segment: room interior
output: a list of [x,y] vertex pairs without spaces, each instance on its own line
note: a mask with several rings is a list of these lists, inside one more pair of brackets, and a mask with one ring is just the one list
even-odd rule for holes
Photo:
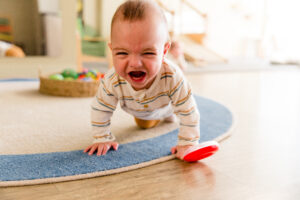
[[[267,0],[244,1],[240,0],[213,1],[201,0],[152,0],[157,2],[165,12],[169,25],[169,31],[172,37],[182,43],[185,57],[188,66],[184,73],[191,84],[195,94],[214,100],[228,107],[234,115],[235,122],[229,137],[220,142],[220,150],[213,156],[197,163],[188,163],[175,159],[142,168],[116,174],[87,179],[38,185],[0,188],[0,199],[165,199],[296,199],[300,197],[299,186],[300,182],[299,165],[300,152],[297,146],[300,130],[300,41],[298,37],[300,28],[289,22],[300,17],[297,11],[298,3],[290,0],[284,2]],[[84,68],[96,69],[104,73],[113,66],[109,48],[110,21],[115,10],[125,0],[48,0],[12,0],[8,1],[0,0],[0,27],[3,19],[8,20],[11,25],[9,29],[0,28],[0,38],[19,46],[25,53],[25,58],[0,57],[0,81],[14,79],[38,79],[40,74],[50,74],[69,68],[80,71]],[[82,148],[88,139],[77,136],[68,146],[68,150]],[[34,23],[30,29],[21,21],[22,26],[16,25],[20,17]],[[0,124],[0,138],[6,133],[1,131]],[[7,30],[11,30],[12,35],[7,36]],[[30,94],[38,95],[38,87],[35,94],[32,90]],[[16,33],[21,27],[23,34]],[[1,98],[0,94],[0,104],[5,105]]]

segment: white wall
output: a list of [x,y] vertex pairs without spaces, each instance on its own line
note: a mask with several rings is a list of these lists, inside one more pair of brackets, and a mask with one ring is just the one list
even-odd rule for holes
[[[214,0],[203,1],[203,8],[205,6],[208,17],[208,25],[206,43],[210,47],[225,57],[254,57],[258,55],[257,48],[257,41],[262,38],[264,2],[261,0],[253,0],[249,1],[237,0],[224,0],[222,1]],[[198,6],[201,6],[201,2],[197,0]]]
[[43,16],[43,19],[45,35],[46,56],[60,57],[62,50],[62,21],[60,16],[47,14]]
[[207,15],[207,20],[206,24],[198,15],[184,4],[179,3],[181,0],[177,0],[177,4],[174,0],[162,0],[163,3],[169,6],[172,10],[177,10],[181,17],[176,17],[177,21],[177,32],[186,33],[198,33],[203,31],[207,33],[205,40],[205,45],[219,54],[227,58],[231,57],[242,56],[250,57],[254,56],[259,52],[256,52],[257,40],[262,37],[264,2],[263,0],[211,0],[187,0],[194,6]]
[[300,61],[300,26],[298,25],[300,17],[300,13],[299,10],[300,6],[300,2],[295,0],[284,0],[286,1],[278,0],[267,0],[267,17],[266,21],[267,23],[264,31],[263,44],[264,52],[265,56],[271,57],[273,60],[280,61]]
[[114,13],[119,6],[121,4],[126,0],[101,0],[101,21],[100,20],[101,27],[101,31],[100,35],[103,37],[105,37],[109,38],[110,36],[110,28],[111,20],[113,16]]
[[[207,0],[186,0],[208,15],[205,43],[208,47],[219,54],[228,58],[235,57],[252,58],[261,57],[274,60],[283,61],[290,61],[300,60],[300,27],[297,23],[300,18],[300,1],[294,0]],[[182,11],[187,10],[180,4],[180,0],[162,0],[170,9]],[[181,22],[184,26],[191,24],[192,28],[198,29],[201,23],[197,17],[191,17],[185,21]],[[187,32],[189,28],[183,28],[182,32]]]
[[58,14],[60,11],[59,0],[38,0],[38,5],[40,14],[41,13],[46,13],[50,14],[48,13]]
[[83,9],[83,17],[85,25],[91,26],[97,30],[99,30],[99,29],[100,23],[99,25],[100,17],[99,19],[100,13],[96,11],[100,10],[99,9],[99,0],[84,0],[83,3],[84,4]]

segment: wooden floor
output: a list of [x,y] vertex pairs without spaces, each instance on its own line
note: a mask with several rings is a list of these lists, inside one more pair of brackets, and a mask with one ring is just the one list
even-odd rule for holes
[[64,199],[80,200],[91,199],[152,199],[176,199],[191,200],[196,199],[211,200],[242,200],[268,200],[293,200],[300,199],[300,85],[300,67],[299,69],[245,72],[207,73],[187,76],[194,86],[195,93],[214,99],[230,107],[235,114],[236,120],[236,125],[231,137],[221,143],[220,150],[215,156],[206,159],[201,162],[190,164],[175,160],[136,170],[109,176],[69,182],[22,187],[0,188],[0,200],[20,199],[25,200],[42,200],[49,199],[53,200]]

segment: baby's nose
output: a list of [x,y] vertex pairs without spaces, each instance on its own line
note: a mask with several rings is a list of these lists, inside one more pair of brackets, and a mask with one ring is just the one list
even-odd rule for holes
[[130,55],[129,61],[129,65],[132,67],[138,67],[142,66],[142,62],[140,56],[136,55],[132,55],[131,57]]

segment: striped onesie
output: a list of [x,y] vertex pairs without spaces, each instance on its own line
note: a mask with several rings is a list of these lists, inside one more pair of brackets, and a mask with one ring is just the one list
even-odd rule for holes
[[91,116],[92,130],[94,137],[94,143],[103,142],[114,141],[115,139],[114,135],[110,132],[110,120],[112,115],[115,110],[118,103],[120,103],[121,108],[130,114],[137,118],[145,120],[161,120],[172,115],[174,113],[178,116],[180,123],[177,145],[197,145],[200,135],[199,126],[200,116],[194,99],[192,95],[191,88],[188,82],[181,71],[177,66],[166,60],[162,65],[160,70],[150,88],[137,91],[133,89],[129,83],[115,72],[114,68],[109,70],[101,81],[96,95],[92,103]]

